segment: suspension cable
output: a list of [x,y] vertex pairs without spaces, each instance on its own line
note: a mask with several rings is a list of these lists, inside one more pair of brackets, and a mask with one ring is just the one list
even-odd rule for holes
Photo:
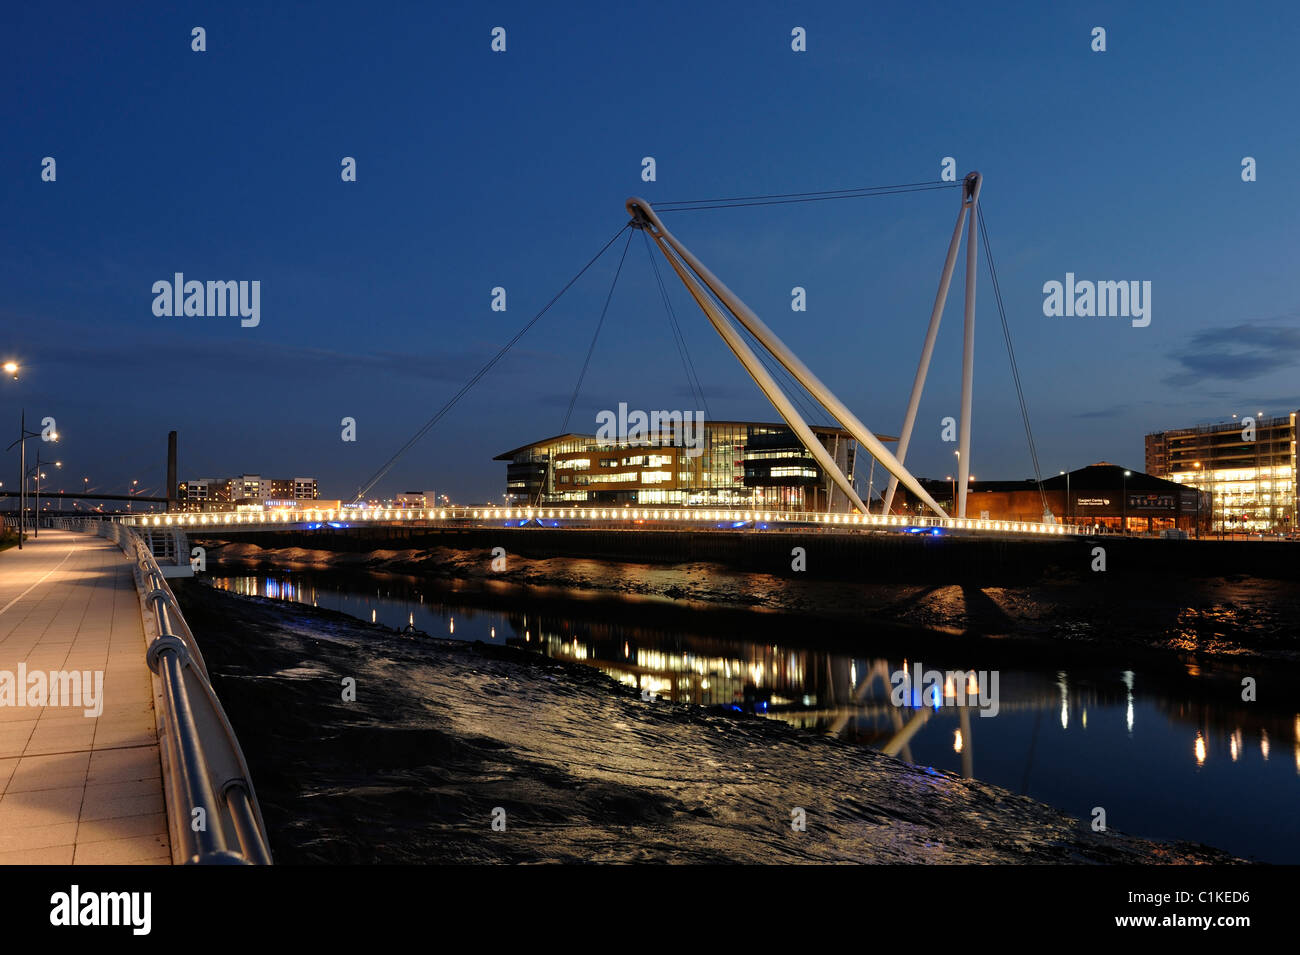
[[567,433],[570,417],[578,397],[593,354],[596,343],[604,323],[632,238],[632,233],[629,229],[628,238],[619,261],[606,299],[603,307],[592,339],[579,375],[559,433],[563,434]]
[[387,461],[364,485],[359,488],[353,503],[360,501],[391,469],[402,455],[413,446],[444,417],[447,412],[533,327],[560,298],[614,243],[624,230],[630,228],[629,223],[621,227],[589,261],[483,366],[404,444]]
[[980,232],[991,277],[991,283],[1000,317],[1015,388],[1021,412],[1036,480],[1044,512],[1048,511],[1047,501],[1043,484],[1040,466],[1016,360],[1002,295],[988,237],[981,204],[976,203],[976,211]]
[[785,394],[797,404],[808,425],[829,426],[827,413],[820,404],[767,349],[743,324],[735,323],[761,362]]
[[657,204],[656,208],[663,212],[674,212],[825,201],[836,199],[863,198],[947,189],[962,186],[963,182],[931,181],[918,183],[805,193],[777,194],[694,200],[664,201]]
[[[742,323],[729,318],[730,309],[720,301],[712,289],[704,287],[705,293],[718,309],[730,326],[745,340],[781,391],[797,405],[807,424],[829,427],[827,414],[817,401],[769,351],[767,347]],[[691,268],[674,250],[673,255],[684,268]]]
[[644,243],[668,318],[676,347],[682,362],[688,385],[693,400],[698,400],[708,420],[712,417],[704,394],[704,390],[690,355],[685,335],[681,329],[656,260],[650,245],[650,240],[642,229]]

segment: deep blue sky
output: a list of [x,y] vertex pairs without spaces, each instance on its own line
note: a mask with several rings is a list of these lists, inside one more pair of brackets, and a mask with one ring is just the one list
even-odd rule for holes
[[[1300,12],[1292,5],[1027,4],[1001,7],[781,3],[612,5],[347,4],[301,4],[33,5],[7,4],[0,16],[0,354],[24,362],[22,380],[0,382],[0,428],[16,430],[19,410],[57,417],[70,486],[161,485],[166,431],[180,431],[181,476],[317,475],[323,496],[346,496],[387,458],[623,224],[626,196],[666,199],[793,192],[937,179],[943,155],[985,175],[984,205],[1044,472],[1109,460],[1141,468],[1143,433],[1246,412],[1286,413],[1300,406],[1300,294],[1295,290]],[[877,431],[897,434],[958,203],[956,190],[886,198],[664,215],[668,226],[738,293]],[[464,501],[500,496],[504,474],[493,454],[558,431],[617,259],[607,255],[376,491],[437,487]],[[570,429],[591,431],[600,408],[688,408],[689,394],[639,236],[630,253]],[[990,285],[981,270],[972,471],[981,478],[1022,478],[1032,473]],[[675,280],[669,285],[715,417],[774,419],[772,411]],[[951,473],[951,446],[939,441],[939,418],[958,414],[961,262],[908,463],[926,477]],[[194,279],[260,279],[262,324],[247,330],[234,318],[155,318],[151,285],[179,270]],[[1070,271],[1082,278],[1153,282],[1152,323],[1042,316],[1042,284]],[[808,313],[790,312],[790,288],[808,288]],[[341,157],[357,157],[358,182],[340,182]],[[808,29],[808,53],[790,51],[791,27]],[[1258,182],[1240,181],[1242,156],[1258,159]],[[340,441],[342,416],[358,419],[358,442]],[[507,53],[489,51],[492,27],[507,28]],[[494,285],[507,287],[508,312],[489,310]],[[208,52],[191,52],[190,29],[206,27]],[[658,182],[639,180],[644,155],[657,158]],[[1091,52],[1090,30],[1106,27],[1108,52]],[[43,156],[57,159],[57,183],[40,181]]]

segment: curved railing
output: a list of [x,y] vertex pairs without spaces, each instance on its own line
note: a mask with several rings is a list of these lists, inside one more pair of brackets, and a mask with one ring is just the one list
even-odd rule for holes
[[158,680],[162,702],[159,737],[167,792],[166,803],[175,861],[202,864],[272,864],[264,823],[247,766],[234,732],[211,685],[201,652],[153,555],[133,530],[113,521],[95,521],[81,525],[117,543],[133,562],[136,582],[145,610],[146,631],[153,630],[145,659]]

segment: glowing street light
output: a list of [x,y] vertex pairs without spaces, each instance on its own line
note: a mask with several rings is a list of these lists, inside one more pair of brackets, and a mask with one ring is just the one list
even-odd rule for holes
[[1126,535],[1128,531],[1127,524],[1127,506],[1126,483],[1127,477],[1132,475],[1130,470],[1123,471],[1122,492],[1122,530]]
[[[25,408],[20,414],[20,434],[17,440],[9,445],[5,450],[11,450],[16,444],[20,449],[19,515],[18,528],[18,548],[22,549],[25,532],[26,494],[28,471],[26,466],[25,443],[29,438],[41,436],[39,432],[27,431],[25,424]],[[16,381],[18,377],[19,366],[15,361],[9,360],[0,367]],[[57,440],[57,434],[53,434],[51,440]],[[38,536],[35,527],[33,537]],[[37,469],[40,466],[38,454]],[[39,510],[39,495],[37,506]]]

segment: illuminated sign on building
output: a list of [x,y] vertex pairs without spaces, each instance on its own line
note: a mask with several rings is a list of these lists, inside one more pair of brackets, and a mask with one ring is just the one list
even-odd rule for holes
[[1129,493],[1128,498],[1128,508],[1135,510],[1175,510],[1175,497],[1171,494],[1139,493]]

